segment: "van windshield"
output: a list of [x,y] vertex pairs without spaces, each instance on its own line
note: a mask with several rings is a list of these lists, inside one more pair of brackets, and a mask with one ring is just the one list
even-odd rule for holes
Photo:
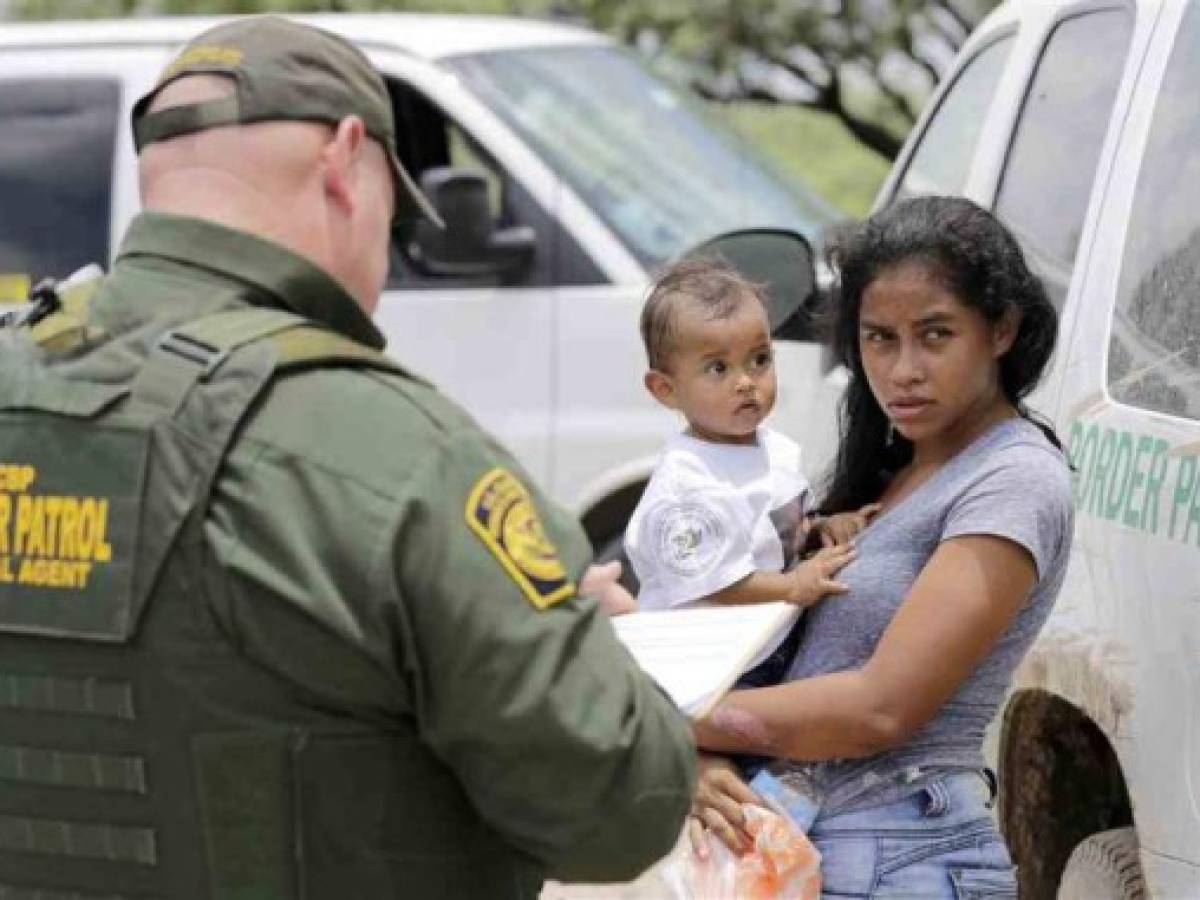
[[835,219],[833,211],[801,184],[776,171],[749,146],[704,111],[700,105],[649,72],[633,53],[607,46],[507,50],[458,56],[446,61],[472,91],[524,139],[616,233],[645,266],[657,265],[717,234],[750,227],[780,227],[796,230],[815,242],[823,225]]

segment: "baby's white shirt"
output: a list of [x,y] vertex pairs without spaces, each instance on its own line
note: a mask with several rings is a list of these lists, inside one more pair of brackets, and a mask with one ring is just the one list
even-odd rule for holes
[[755,571],[781,572],[792,561],[800,522],[812,503],[809,485],[801,470],[801,448],[789,438],[768,428],[759,428],[756,444],[736,445],[709,442],[684,434],[675,435],[666,445],[648,485],[626,529],[625,549],[640,583],[639,607],[644,610],[662,610],[690,604],[733,584]]

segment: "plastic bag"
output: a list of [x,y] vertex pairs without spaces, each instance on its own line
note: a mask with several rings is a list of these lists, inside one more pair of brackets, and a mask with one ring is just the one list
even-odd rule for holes
[[684,840],[664,865],[660,876],[678,900],[819,900],[821,887],[819,869],[820,855],[801,830],[784,815],[758,806],[743,804],[747,830],[754,839],[754,847],[737,856],[711,833],[706,833],[708,856],[703,860],[693,852],[688,842]]

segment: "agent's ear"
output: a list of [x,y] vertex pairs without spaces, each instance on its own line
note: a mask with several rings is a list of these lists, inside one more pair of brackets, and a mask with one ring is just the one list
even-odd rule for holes
[[675,397],[675,387],[671,376],[658,370],[649,369],[644,376],[644,385],[652,396],[661,404],[671,409],[678,409]]
[[352,213],[357,202],[355,192],[356,180],[360,175],[360,163],[365,137],[365,126],[358,116],[347,116],[338,123],[321,153],[323,164],[323,183],[327,195],[335,206],[345,214]]
[[1018,334],[1021,320],[1021,312],[1014,306],[1009,306],[999,320],[992,328],[993,358],[998,359],[1008,352],[1012,347]]

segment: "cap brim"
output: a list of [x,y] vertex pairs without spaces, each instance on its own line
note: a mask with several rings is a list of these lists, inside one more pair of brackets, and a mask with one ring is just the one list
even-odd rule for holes
[[444,223],[428,199],[421,191],[393,152],[389,148],[387,155],[395,183],[396,205],[397,214],[403,211],[414,212],[434,223],[439,228],[445,228]]

